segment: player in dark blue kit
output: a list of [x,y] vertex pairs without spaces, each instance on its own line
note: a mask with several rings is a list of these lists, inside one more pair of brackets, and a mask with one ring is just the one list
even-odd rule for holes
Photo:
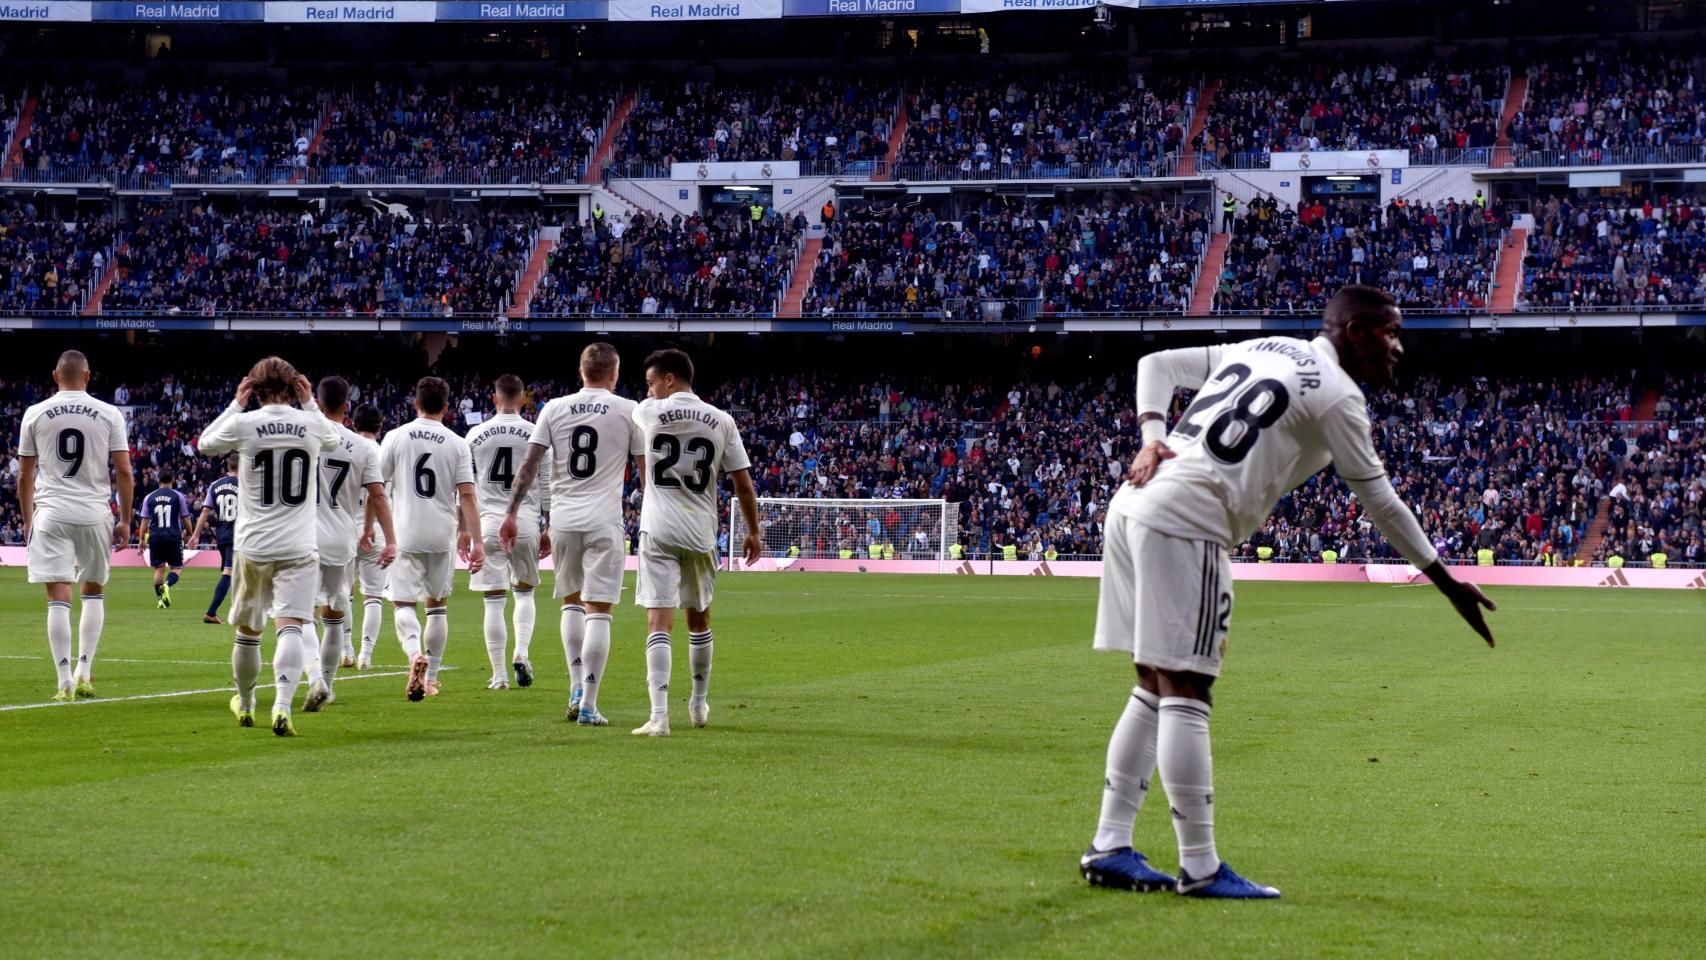
[[160,488],[143,499],[139,512],[141,516],[138,553],[146,543],[150,563],[154,569],[154,586],[157,598],[157,609],[171,606],[171,587],[177,584],[183,564],[183,537],[190,530],[189,505],[187,498],[174,487],[174,475],[168,470],[161,470],[159,477]]
[[199,544],[204,530],[211,524],[221,559],[221,576],[214,593],[213,600],[204,616],[204,624],[223,624],[219,611],[227,596],[231,584],[234,535],[238,501],[238,473],[240,460],[237,454],[231,454],[226,459],[227,474],[216,480],[210,485],[190,538],[191,545]]

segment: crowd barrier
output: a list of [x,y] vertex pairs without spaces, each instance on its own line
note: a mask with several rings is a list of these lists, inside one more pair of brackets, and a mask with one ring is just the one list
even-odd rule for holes
[[[1028,576],[1094,578],[1101,576],[1102,562],[1093,560],[1019,561],[965,560],[961,561],[780,558],[765,558],[750,566],[736,559],[727,566],[735,572],[798,572],[913,574],[976,576]],[[1662,589],[1706,589],[1706,569],[1679,569],[1463,565],[1450,568],[1457,579],[1493,586],[1594,587]],[[1372,564],[1236,563],[1232,565],[1234,581],[1261,581],[1408,584],[1428,582],[1416,567],[1406,564]],[[218,568],[220,559],[217,550],[185,550],[186,568]],[[26,547],[0,547],[0,567],[24,567],[27,560]],[[113,554],[114,567],[147,567],[146,555],[129,548]],[[637,559],[631,555],[624,560],[627,571],[637,570]],[[541,569],[552,569],[551,557],[540,563]]]

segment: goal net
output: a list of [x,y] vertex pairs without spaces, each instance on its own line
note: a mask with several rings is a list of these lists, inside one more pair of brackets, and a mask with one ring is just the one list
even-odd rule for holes
[[[945,571],[949,546],[958,541],[958,506],[941,499],[862,499],[759,498],[758,507],[765,558],[935,560]],[[739,559],[741,546],[748,532],[737,503],[731,503],[729,566]]]

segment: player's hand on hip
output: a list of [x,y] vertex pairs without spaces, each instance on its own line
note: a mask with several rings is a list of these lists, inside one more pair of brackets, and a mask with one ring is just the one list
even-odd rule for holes
[[1497,611],[1497,604],[1486,596],[1477,585],[1464,581],[1454,581],[1453,586],[1444,591],[1458,613],[1486,642],[1489,647],[1495,647],[1494,637],[1484,617],[1484,611]]
[[743,539],[742,550],[743,561],[749,566],[757,563],[762,556],[763,546],[761,538],[755,533],[750,533]]
[[518,535],[518,522],[515,514],[506,514],[498,530],[498,539],[500,544],[506,551],[513,549]]
[[387,568],[395,561],[398,551],[396,545],[392,543],[387,543],[381,550],[378,560],[379,565],[383,568]]
[[1153,441],[1142,448],[1134,459],[1125,477],[1125,481],[1131,485],[1141,487],[1152,479],[1159,465],[1166,460],[1174,458],[1178,455],[1161,441]]

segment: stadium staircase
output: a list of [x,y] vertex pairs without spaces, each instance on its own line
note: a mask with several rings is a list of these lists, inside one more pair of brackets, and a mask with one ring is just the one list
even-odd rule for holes
[[1208,316],[1213,312],[1214,300],[1223,271],[1226,252],[1229,245],[1230,233],[1213,233],[1198,272],[1187,316]]
[[870,178],[874,181],[882,181],[890,178],[907,133],[909,118],[910,95],[903,94],[890,135],[884,161],[880,169],[874,172]]
[[583,183],[598,184],[602,182],[602,169],[609,160],[616,142],[635,103],[635,94],[631,91],[622,96],[605,128],[596,149],[588,163]]
[[1513,311],[1515,299],[1523,278],[1522,266],[1526,255],[1528,230],[1519,228],[1512,230],[1512,244],[1502,250],[1498,261],[1497,272],[1490,302],[1490,310],[1496,314],[1507,314]]
[[1492,166],[1496,168],[1511,166],[1512,161],[1509,128],[1516,114],[1522,109],[1527,97],[1528,79],[1526,74],[1513,72],[1508,87],[1499,127],[1499,133],[1493,153]]
[[1214,80],[1207,83],[1203,88],[1190,124],[1186,138],[1181,148],[1177,173],[1181,176],[1192,176],[1196,174],[1199,151],[1198,139],[1206,128],[1210,108],[1221,84],[1219,80]]
[[25,100],[19,112],[11,141],[8,147],[3,166],[0,170],[0,179],[11,180],[18,164],[23,162],[22,148],[33,127],[33,117],[38,102],[36,96],[29,96]]
[[[1604,539],[1609,525],[1609,512],[1611,497],[1602,497],[1594,516],[1590,522],[1575,556],[1590,563]],[[1646,390],[1633,412],[1632,419],[1638,422],[1654,420],[1659,395],[1657,390]],[[1622,473],[1620,469],[1613,481],[1620,480]]]
[[558,242],[555,238],[544,236],[542,232],[534,246],[516,289],[511,303],[505,314],[511,319],[522,319],[527,317],[540,278],[544,273],[550,254]]
[[818,237],[804,240],[799,258],[795,266],[790,287],[777,314],[781,318],[797,318],[802,316],[803,302],[815,272],[815,267],[824,241]]
[[81,316],[98,316],[101,312],[102,303],[106,294],[116,279],[119,266],[120,256],[128,253],[128,244],[120,244],[115,250],[104,271],[81,311]]

